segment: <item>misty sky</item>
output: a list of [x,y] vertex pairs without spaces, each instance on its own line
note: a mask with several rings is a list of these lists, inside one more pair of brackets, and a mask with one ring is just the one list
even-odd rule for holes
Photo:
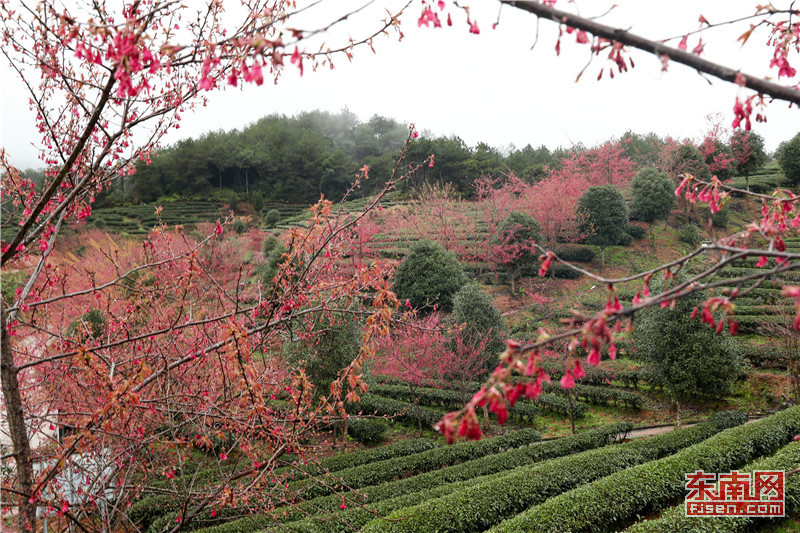
[[[735,96],[750,94],[733,85],[703,77],[685,67],[673,63],[665,74],[657,58],[634,51],[635,69],[610,80],[607,61],[596,56],[579,83],[574,79],[590,59],[589,46],[576,44],[573,36],[564,36],[560,58],[554,52],[558,26],[546,21],[539,22],[539,38],[535,49],[536,18],[519,10],[488,1],[472,1],[472,15],[479,23],[481,35],[470,35],[463,14],[454,14],[452,29],[416,28],[421,7],[415,3],[402,18],[405,37],[400,43],[395,35],[375,40],[376,55],[366,48],[359,49],[352,64],[340,57],[334,71],[306,72],[302,78],[291,64],[277,85],[231,89],[211,97],[208,106],[184,116],[180,128],[167,137],[169,143],[212,130],[241,128],[263,116],[274,113],[288,114],[317,109],[336,112],[346,107],[364,120],[377,113],[404,122],[415,122],[419,129],[435,135],[458,135],[472,146],[482,141],[499,148],[543,145],[553,148],[581,143],[589,146],[630,131],[697,139],[707,130],[707,115],[721,112],[725,126],[730,124]],[[713,23],[753,13],[755,2],[740,0],[718,2],[680,0],[667,2],[626,1],[600,21],[620,25],[647,37],[661,39],[678,36],[697,28],[700,13]],[[34,146],[38,141],[31,113],[25,110],[27,96],[7,68],[2,71],[2,145],[19,168],[40,167]],[[767,33],[755,34],[743,50],[735,40],[748,27],[746,23],[703,36],[706,57],[750,74],[767,75],[771,53],[764,45]],[[775,102],[768,109],[768,124],[757,124],[754,129],[764,137],[769,151],[800,131],[800,111]],[[359,38],[383,18],[384,6],[402,6],[401,1],[379,1],[328,36],[329,45],[350,35]],[[298,28],[312,28],[343,10],[347,0],[324,3],[298,21]],[[601,15],[610,3],[581,0],[577,4],[585,16]],[[600,82],[595,79],[602,66],[607,73]],[[567,0],[559,0],[558,6],[568,10]],[[491,30],[499,12],[499,26]],[[689,41],[690,50],[696,43],[696,36]]]

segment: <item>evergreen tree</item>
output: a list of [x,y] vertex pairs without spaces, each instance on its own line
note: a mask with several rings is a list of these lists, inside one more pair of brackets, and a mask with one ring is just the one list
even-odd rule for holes
[[432,310],[434,305],[439,309],[446,312],[451,311],[453,306],[453,296],[468,282],[462,266],[454,254],[445,250],[440,244],[432,241],[424,240],[416,243],[411,252],[399,266],[395,275],[394,289],[401,302],[407,299],[412,307],[420,309],[424,313]]
[[590,235],[587,240],[591,244],[600,245],[602,252],[602,262],[604,267],[605,263],[604,255],[606,248],[613,245],[630,241],[630,237],[626,231],[629,223],[627,205],[621,193],[613,185],[591,186],[581,197],[578,202],[578,209],[587,215],[584,230]]
[[481,290],[477,284],[470,283],[463,286],[455,295],[453,301],[453,311],[451,319],[454,325],[463,325],[461,336],[463,342],[473,348],[482,345],[483,351],[484,367],[487,371],[492,369],[497,363],[497,356],[503,351],[506,327],[504,320],[500,312],[494,305],[491,298]]
[[785,176],[785,182],[790,186],[795,186],[800,184],[800,132],[790,140],[781,144],[778,153],[778,159]]
[[717,335],[714,328],[702,322],[699,318],[691,318],[693,308],[701,304],[706,298],[701,292],[676,300],[674,308],[650,308],[637,315],[634,342],[637,356],[644,363],[649,383],[663,387],[669,392],[677,408],[678,424],[680,419],[680,404],[702,397],[724,397],[730,393],[733,382],[743,371],[745,367],[736,343],[724,328],[721,334]]
[[675,203],[674,184],[667,174],[650,167],[639,170],[632,183],[632,207],[631,212],[632,218],[648,223],[650,227],[650,235],[652,240],[652,225],[655,220],[666,220]]

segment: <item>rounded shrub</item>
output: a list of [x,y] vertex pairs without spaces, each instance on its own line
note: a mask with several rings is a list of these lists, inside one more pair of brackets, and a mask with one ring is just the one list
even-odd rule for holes
[[618,239],[616,242],[616,245],[623,246],[629,246],[633,241],[633,236],[630,234],[626,232],[619,234]]
[[432,241],[424,240],[414,245],[410,253],[399,266],[395,275],[394,284],[394,290],[401,301],[408,300],[412,306],[425,312],[432,309],[434,305],[439,309],[449,313],[453,307],[453,297],[467,282],[467,277],[462,266],[454,254],[445,250],[440,244]]
[[699,228],[693,224],[686,224],[680,231],[678,237],[679,241],[683,242],[690,245],[694,247],[698,245],[701,240],[701,236]]
[[642,239],[647,235],[647,231],[640,226],[633,224],[628,224],[627,232],[632,238],[637,240]]
[[362,444],[373,445],[382,442],[387,427],[385,424],[375,420],[352,418],[348,418],[347,422],[348,434],[354,439]]
[[791,139],[781,144],[778,153],[778,159],[785,176],[785,183],[790,186],[794,186],[800,184],[800,132]]
[[270,228],[274,227],[281,219],[281,213],[276,209],[269,209],[264,215],[264,221],[266,226]]
[[93,308],[71,323],[68,328],[67,335],[77,335],[81,337],[88,336],[95,338],[103,336],[106,330],[106,319],[101,309]]
[[592,249],[584,246],[563,246],[561,247],[557,247],[553,250],[559,258],[569,262],[581,262],[588,263],[594,260],[595,253]]
[[265,257],[269,256],[270,252],[275,249],[279,247],[280,243],[279,243],[278,239],[273,236],[270,236],[263,241],[261,249],[262,253]]
[[[634,219],[651,224],[657,220],[663,220],[667,218],[675,202],[674,183],[666,173],[650,167],[646,167],[639,171],[632,182],[632,196],[631,215]],[[643,238],[637,236],[629,231],[634,238]]]
[[233,224],[233,228],[234,230],[237,234],[241,234],[245,232],[247,230],[247,226],[245,222],[241,219],[236,219]]
[[503,351],[506,328],[505,322],[499,310],[494,305],[491,298],[481,290],[477,284],[470,283],[463,286],[454,296],[452,320],[454,324],[465,324],[462,334],[465,341],[477,345],[485,340],[484,352],[494,356]]
[[581,273],[566,265],[562,264],[554,264],[550,266],[548,273],[549,272],[554,278],[561,279],[577,279],[581,277]]
[[727,228],[729,224],[729,210],[726,208],[724,208],[715,213],[711,213],[710,216],[713,227],[721,229]]

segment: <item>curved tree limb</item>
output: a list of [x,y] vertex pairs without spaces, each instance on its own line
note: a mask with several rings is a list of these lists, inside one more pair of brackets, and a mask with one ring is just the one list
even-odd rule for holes
[[702,73],[710,75],[727,82],[736,83],[744,82],[744,86],[772,98],[800,105],[800,89],[775,83],[758,76],[748,75],[736,70],[705,59],[699,56],[632,33],[623,29],[610,26],[564,11],[553,8],[534,0],[501,0],[501,2],[534,14],[541,18],[550,20],[585,31],[593,35],[639,49],[660,58],[666,56],[672,61],[691,67]]

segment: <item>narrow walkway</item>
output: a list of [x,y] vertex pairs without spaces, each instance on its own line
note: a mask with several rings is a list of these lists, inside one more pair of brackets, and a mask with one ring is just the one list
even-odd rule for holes
[[[673,425],[668,425],[664,426],[654,427],[649,428],[635,429],[628,434],[628,438],[632,438],[647,437],[661,434],[669,432],[677,428]],[[684,424],[680,427],[683,428],[690,427],[695,425],[698,423],[690,423],[688,424]]]
[[[632,430],[628,435],[628,438],[648,437],[665,433],[676,429],[674,425],[664,425],[664,426],[636,429]],[[750,423],[764,418],[764,416],[753,416],[751,415],[746,423]],[[692,427],[700,422],[692,422],[690,423],[682,424],[680,428]]]

